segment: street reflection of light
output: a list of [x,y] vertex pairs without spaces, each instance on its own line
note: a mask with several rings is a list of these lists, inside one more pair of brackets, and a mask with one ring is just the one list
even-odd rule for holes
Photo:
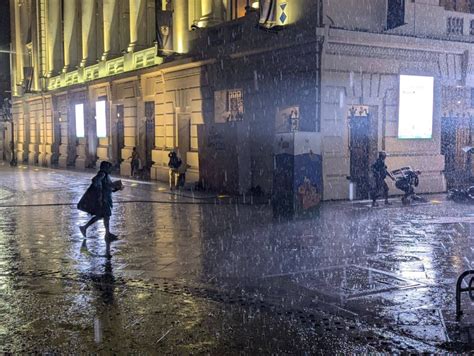
[[434,204],[441,204],[441,201],[435,200],[431,200],[431,203]]
[[220,199],[228,198],[231,196],[227,195],[218,195],[219,200]]
[[161,187],[157,189],[159,190],[157,191],[165,191],[168,189]]
[[138,186],[138,184],[136,183],[132,183],[131,186],[134,187]]

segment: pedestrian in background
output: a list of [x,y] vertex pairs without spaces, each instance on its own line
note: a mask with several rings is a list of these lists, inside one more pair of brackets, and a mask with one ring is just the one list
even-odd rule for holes
[[378,156],[378,158],[372,166],[372,170],[374,181],[374,187],[372,193],[372,207],[378,206],[377,199],[380,195],[381,190],[382,192],[382,196],[385,200],[385,205],[390,205],[388,199],[388,195],[389,189],[387,183],[385,182],[386,176],[393,180],[395,180],[394,178],[387,169],[385,162],[386,156],[387,156],[385,152],[381,151]]
[[132,153],[131,157],[128,158],[131,159],[131,176],[132,178],[135,177],[135,176],[139,170],[140,166],[140,161],[139,154],[136,148],[137,147],[133,147]]
[[112,200],[112,193],[123,189],[122,183],[120,180],[113,182],[110,177],[113,165],[110,162],[104,161],[101,162],[99,171],[96,176],[92,178],[92,183],[79,202],[77,206],[79,210],[87,212],[93,216],[86,225],[80,226],[80,230],[83,236],[86,237],[88,228],[93,224],[102,219],[106,231],[105,238],[108,242],[117,239],[117,235],[110,233],[110,218],[112,214],[113,203]]
[[182,164],[181,158],[180,160],[176,152],[173,151],[168,154],[169,160],[168,164],[169,170],[169,182],[170,190],[172,190],[176,188],[178,183],[177,180],[179,176],[179,169]]

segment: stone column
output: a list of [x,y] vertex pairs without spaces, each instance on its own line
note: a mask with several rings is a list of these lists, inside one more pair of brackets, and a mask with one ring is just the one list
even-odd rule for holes
[[201,0],[201,18],[208,18],[212,17],[212,11],[213,9],[212,4],[213,0]]
[[103,22],[104,52],[101,59],[106,60],[111,57],[118,55],[120,50],[119,45],[119,40],[120,40],[118,24],[119,22],[119,8],[117,0],[103,0]]
[[201,0],[201,17],[198,23],[198,27],[206,27],[214,25],[219,23],[224,20],[224,6],[222,0]]
[[96,0],[82,0],[82,10],[81,8],[82,16],[82,59],[81,66],[86,66],[90,64],[94,64],[97,59],[97,47],[95,42],[97,41],[96,34]]
[[[146,48],[146,19],[145,14],[146,4],[146,0],[130,0],[130,43],[128,48],[128,52],[133,52],[142,49]],[[177,5],[175,8],[180,9]]]
[[60,70],[61,66],[61,39],[59,38],[61,22],[61,0],[48,0],[48,6],[47,8],[48,14],[46,18],[47,22],[47,26],[48,62],[48,75],[49,77],[53,76]]
[[69,0],[63,2],[64,8],[63,10],[64,16],[64,66],[63,71],[66,72],[71,69],[73,70],[78,64],[79,53],[78,52],[80,48],[78,41],[78,15],[77,0]]
[[[16,78],[16,84],[20,86],[23,82],[23,69],[24,65],[23,60],[23,47],[21,29],[21,16],[19,2],[18,0],[14,2],[15,19],[14,17],[15,31],[15,50]],[[16,87],[13,91],[17,91],[20,87]]]
[[[32,40],[31,51],[31,64],[33,68],[33,72],[32,83],[31,87],[33,91],[41,91],[40,77],[41,71],[42,70],[40,62],[40,50],[41,46],[40,41],[37,35],[33,35],[31,39]],[[37,6],[36,7],[37,3],[32,3],[32,15],[33,13],[31,24],[34,33],[37,33],[39,27],[38,24],[42,22],[40,22],[40,17]]]
[[175,0],[175,9],[180,9],[180,11],[173,11],[173,48],[175,52],[182,53],[187,53],[189,49],[189,35],[188,0]]

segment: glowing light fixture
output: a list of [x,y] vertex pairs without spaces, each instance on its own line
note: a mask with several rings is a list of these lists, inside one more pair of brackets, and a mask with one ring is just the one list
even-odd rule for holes
[[80,138],[84,138],[85,136],[84,114],[84,104],[76,104],[75,107],[75,113],[76,133],[76,137]]
[[258,9],[259,7],[259,1],[254,1],[251,3],[251,7],[254,9]]
[[106,138],[107,136],[106,123],[106,104],[105,100],[101,100],[96,102],[96,127],[97,137],[100,138]]

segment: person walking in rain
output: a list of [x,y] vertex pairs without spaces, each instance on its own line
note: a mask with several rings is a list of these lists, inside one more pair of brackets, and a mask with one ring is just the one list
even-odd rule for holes
[[385,152],[381,151],[378,156],[378,158],[372,166],[372,170],[374,181],[374,188],[372,194],[372,207],[378,206],[377,199],[380,195],[381,190],[382,191],[382,195],[385,200],[385,205],[390,205],[388,198],[388,193],[389,189],[387,184],[385,181],[387,175],[390,179],[395,180],[394,178],[387,169],[385,162],[386,156],[387,156]]
[[86,237],[87,229],[102,218],[106,232],[105,237],[106,241],[112,241],[117,239],[117,235],[110,233],[110,218],[112,214],[113,203],[112,202],[112,193],[124,189],[121,180],[113,182],[110,177],[113,165],[110,162],[105,161],[101,162],[99,171],[96,176],[92,178],[92,183],[80,201],[77,206],[79,210],[85,211],[93,216],[86,225],[79,227],[83,236]]

